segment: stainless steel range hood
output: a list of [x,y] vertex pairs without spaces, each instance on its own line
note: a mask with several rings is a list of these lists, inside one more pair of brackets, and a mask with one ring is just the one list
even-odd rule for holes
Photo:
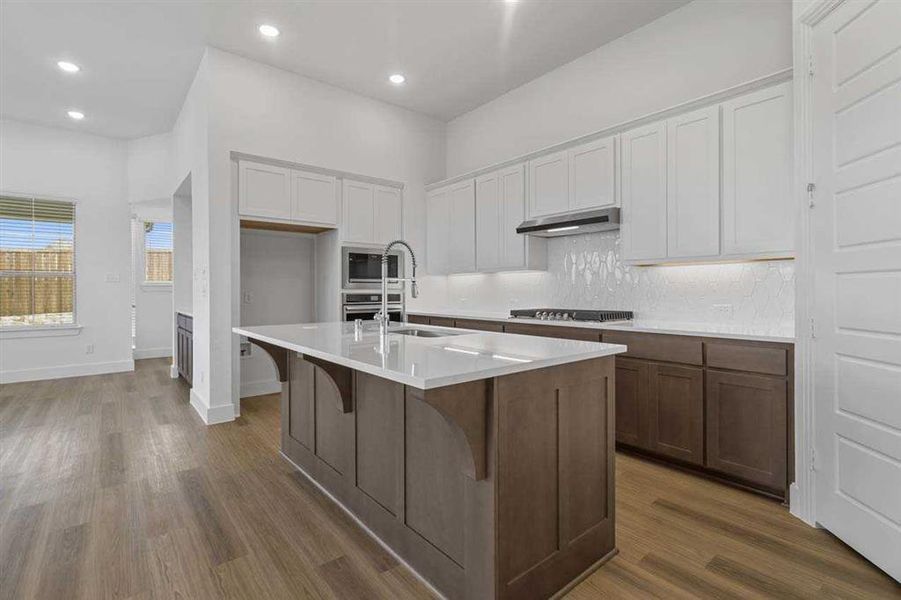
[[589,210],[563,215],[544,217],[524,221],[516,229],[517,233],[543,237],[555,237],[573,235],[620,229],[620,207],[609,208]]

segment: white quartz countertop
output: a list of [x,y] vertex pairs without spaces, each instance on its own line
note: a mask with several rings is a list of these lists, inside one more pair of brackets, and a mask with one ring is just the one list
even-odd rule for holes
[[355,334],[353,323],[336,322],[236,327],[234,333],[421,389],[429,389],[617,354],[626,351],[626,346],[621,345],[408,324],[392,324],[392,330],[419,329],[449,334],[442,337],[428,338],[389,333],[386,339],[387,351],[382,351],[377,324],[367,320],[360,335]]
[[430,316],[518,323],[624,331],[737,339],[786,343],[795,343],[795,334],[792,326],[765,326],[735,323],[701,323],[670,320],[653,320],[637,318],[627,322],[613,322],[607,323],[576,321],[545,321],[533,319],[510,318],[509,313],[466,311],[452,309],[444,310],[427,310],[415,309],[406,311],[407,315]]

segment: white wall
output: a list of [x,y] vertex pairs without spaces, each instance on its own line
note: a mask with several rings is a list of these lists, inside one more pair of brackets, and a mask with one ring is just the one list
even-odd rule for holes
[[[314,235],[242,229],[240,236],[240,248],[241,324],[246,326],[309,322],[314,321]],[[241,397],[278,392],[280,388],[274,364],[265,352],[254,346],[250,356],[240,360],[241,382]]]
[[[5,120],[0,123],[0,190],[76,199],[76,321],[83,327],[77,335],[57,337],[33,337],[11,339],[0,333],[0,381],[39,379],[132,369],[130,318],[130,211],[127,199],[126,169],[127,151],[125,142]],[[93,354],[86,354],[87,345],[93,345]],[[108,283],[107,275],[119,280]]]
[[[406,182],[405,227],[408,236],[418,247],[424,247],[424,185],[442,177],[444,170],[444,124],[437,120],[218,50],[208,49],[199,75],[206,81],[209,106],[208,127],[209,189],[198,194],[198,184],[193,184],[195,271],[206,261],[209,267],[209,308],[198,309],[199,289],[195,282],[195,389],[198,385],[196,367],[204,365],[198,360],[197,345],[207,340],[213,355],[208,358],[209,379],[208,407],[217,412],[240,397],[238,337],[231,333],[231,327],[240,323],[239,279],[240,274],[238,221],[230,152],[237,151]],[[209,321],[198,326],[198,315],[205,312]],[[198,248],[202,248],[206,258],[197,258]],[[201,228],[206,239],[198,239]]]
[[447,177],[460,174],[627,121],[791,67],[792,4],[787,0],[775,0],[756,2],[698,1],[673,11],[659,19],[451,121],[447,128]]

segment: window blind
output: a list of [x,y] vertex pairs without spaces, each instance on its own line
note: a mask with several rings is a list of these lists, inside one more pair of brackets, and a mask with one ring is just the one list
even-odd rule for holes
[[144,222],[145,283],[172,283],[173,256],[172,222]]
[[0,327],[14,326],[72,324],[75,316],[74,253],[75,204],[71,202],[12,196],[0,196]]

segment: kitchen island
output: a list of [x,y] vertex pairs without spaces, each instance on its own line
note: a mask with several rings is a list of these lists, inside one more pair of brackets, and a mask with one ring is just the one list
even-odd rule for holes
[[321,487],[442,594],[450,598],[545,598],[565,589],[614,555],[614,355],[627,349],[620,345],[394,323],[385,337],[373,321],[358,329],[351,323],[300,324],[234,328],[273,356],[282,383],[281,444],[282,454]]

